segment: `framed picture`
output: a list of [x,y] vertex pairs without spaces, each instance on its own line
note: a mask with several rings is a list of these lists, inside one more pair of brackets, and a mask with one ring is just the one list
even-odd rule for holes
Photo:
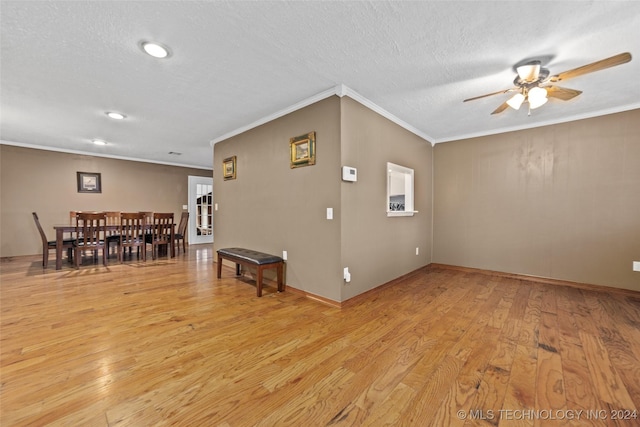
[[224,159],[223,162],[223,176],[224,180],[231,180],[236,179],[236,156],[232,156]]
[[82,193],[101,193],[101,174],[99,173],[77,172],[77,192]]
[[305,166],[314,165],[316,161],[315,142],[315,131],[304,135],[290,138],[290,167],[295,168]]

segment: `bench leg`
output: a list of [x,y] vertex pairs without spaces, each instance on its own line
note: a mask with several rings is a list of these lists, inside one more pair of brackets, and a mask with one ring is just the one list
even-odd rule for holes
[[257,297],[261,297],[262,295],[262,288],[263,272],[263,268],[260,266],[258,266],[257,271]]
[[280,263],[277,268],[277,280],[278,292],[282,292],[284,291],[283,274],[283,263]]
[[221,278],[222,261],[222,257],[219,255],[218,254],[217,265],[217,277],[218,279]]
[[236,276],[240,276],[241,274],[241,265],[237,263],[236,264]]

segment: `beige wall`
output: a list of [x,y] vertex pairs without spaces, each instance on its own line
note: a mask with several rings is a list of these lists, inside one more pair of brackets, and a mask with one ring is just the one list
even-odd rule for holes
[[640,109],[621,113],[563,124],[435,145],[434,154],[434,235],[433,262],[559,279],[640,291],[640,273],[632,271],[632,261],[640,261]]
[[[290,286],[340,302],[431,262],[553,278],[640,291],[640,274],[631,270],[632,261],[640,261],[640,110],[534,129],[439,144],[434,147],[347,97],[332,97],[215,145],[215,167],[230,155],[238,156],[238,179],[224,182],[219,166],[214,173],[214,201],[220,206],[214,217],[215,247],[244,246],[277,254],[288,251],[287,281]],[[51,239],[54,224],[68,222],[68,210],[174,211],[177,215],[187,200],[187,175],[211,176],[209,171],[31,149],[0,144],[0,257],[40,254],[40,241],[30,213],[36,210]],[[386,179],[385,168],[387,160],[415,169],[417,216],[388,219],[385,214]],[[289,168],[289,137],[317,131],[317,165],[295,169]],[[102,194],[84,194],[76,192],[76,171],[102,172]],[[340,166],[358,167],[358,183],[340,181]],[[342,279],[342,269],[349,266],[353,281],[346,285]],[[326,220],[326,207],[334,208],[334,220]]]
[[[183,205],[188,203],[188,175],[211,176],[212,171],[81,155],[39,150],[0,144],[0,213],[0,253],[1,257],[39,254],[42,250],[40,237],[34,223],[31,212],[37,212],[44,229],[50,239],[55,239],[53,224],[69,223],[69,210],[161,211],[172,212],[178,217]],[[101,173],[102,193],[98,194],[77,193],[76,171]]]
[[[214,212],[214,248],[243,247],[278,255],[284,250],[288,251],[286,282],[291,286],[336,301],[340,301],[340,289],[337,283],[341,282],[340,253],[340,180],[338,164],[340,160],[340,119],[339,98],[331,97],[222,142],[217,143],[214,148],[214,203],[218,204],[219,211]],[[289,138],[316,131],[317,164],[291,170],[289,156]],[[223,159],[233,155],[237,156],[237,180],[223,181],[221,166]],[[326,207],[334,207],[334,220],[326,220]]]
[[[223,181],[220,169],[214,166],[214,198],[219,207],[214,219],[215,247],[245,247],[280,255],[284,249],[288,251],[286,280],[288,285],[334,301],[342,301],[411,271],[430,262],[431,196],[431,145],[347,97],[339,98],[334,96],[215,145],[214,158],[217,166],[226,157],[237,155],[238,178],[231,181]],[[386,218],[386,164],[387,160],[416,169],[416,197],[418,213],[415,217]],[[294,169],[289,168],[289,138],[311,131],[317,131],[317,165]],[[358,167],[358,183],[347,183],[341,181],[341,165]],[[343,278],[343,267],[349,267],[353,281],[346,285]],[[326,211],[329,207],[334,209],[334,220],[326,220]],[[420,257],[415,255],[415,247],[421,247]]]
[[[355,183],[341,182],[341,243],[342,265],[349,268],[352,278],[351,283],[343,285],[342,296],[343,301],[430,263],[431,258],[432,172],[432,147],[430,143],[393,123],[348,97],[342,97],[342,165],[357,167],[359,180]],[[414,209],[419,212],[412,217],[386,217],[387,161],[414,169],[415,201]],[[414,254],[419,247],[419,255]]]

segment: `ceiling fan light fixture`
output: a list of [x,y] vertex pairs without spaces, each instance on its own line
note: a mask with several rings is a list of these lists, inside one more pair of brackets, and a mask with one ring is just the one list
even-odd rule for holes
[[516,110],[518,110],[524,101],[525,100],[525,96],[521,93],[517,93],[507,101],[507,104],[512,108]]
[[535,109],[545,104],[548,100],[547,98],[542,98],[538,99],[533,99],[535,100],[529,99],[529,104],[531,109]]
[[534,87],[529,90],[528,95],[528,101],[531,109],[537,108],[543,105],[548,101],[546,89],[539,87]]
[[541,66],[539,61],[517,67],[516,71],[517,71],[518,75],[522,81],[531,82],[535,81],[538,77],[540,72],[540,68]]

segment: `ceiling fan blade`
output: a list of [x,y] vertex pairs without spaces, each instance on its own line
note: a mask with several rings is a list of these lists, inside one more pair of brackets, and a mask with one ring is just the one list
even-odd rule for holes
[[512,88],[508,89],[483,95],[463,100],[463,102],[465,102],[479,99],[483,98],[500,94],[502,94],[514,91],[519,90],[519,88]]
[[547,81],[556,82],[579,76],[585,74],[601,70],[629,62],[632,58],[630,52],[626,52],[617,55],[570,70],[551,76]]
[[498,114],[502,112],[510,106],[506,103],[508,102],[505,102],[502,104],[491,113],[492,115],[494,114]]
[[544,88],[547,92],[547,96],[559,99],[566,101],[571,99],[581,94],[582,91],[566,88],[555,86],[545,86]]

